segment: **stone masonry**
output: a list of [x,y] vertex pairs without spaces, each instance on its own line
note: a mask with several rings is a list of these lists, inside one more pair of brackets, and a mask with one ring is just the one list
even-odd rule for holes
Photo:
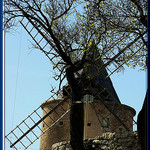
[[[104,106],[101,102],[95,100],[91,103],[89,103],[88,110],[88,115],[86,133],[85,139],[93,138],[97,136],[101,136],[104,133],[109,132],[113,133],[114,132],[116,133],[125,132],[126,130],[118,121]],[[48,130],[45,134],[41,136],[40,141],[40,146],[39,150],[52,150],[51,148],[53,144],[64,141],[69,141],[70,137],[70,113],[67,113],[63,118]],[[130,131],[133,131],[133,118],[135,114],[135,110],[132,108],[128,106],[121,104],[123,105],[115,105],[115,108],[114,105],[110,102],[108,102],[107,105],[109,108],[113,108],[114,109],[114,113],[118,115],[127,127],[129,127]],[[55,101],[52,100],[42,104],[43,112],[43,116],[45,115],[44,113],[47,112],[56,106],[59,101],[59,99]],[[49,125],[53,124],[53,119],[57,119],[60,117],[55,113],[50,116],[52,117],[47,117],[44,121],[46,122],[42,124],[42,127],[41,127],[43,131],[47,129],[47,125]],[[67,104],[69,103],[65,103],[62,105],[65,110],[67,110],[71,107]],[[56,110],[60,113],[64,111],[62,109],[61,107]],[[107,119],[104,123],[104,118]]]
[[[102,136],[98,136],[94,138],[90,139],[84,140],[85,149],[88,150],[141,150],[139,146],[138,140],[137,133],[136,131],[132,132],[133,131],[129,132],[125,131],[127,132],[113,133],[107,132],[102,134]],[[69,142],[64,141],[64,142],[57,143],[52,145],[52,150],[72,150],[72,149]]]

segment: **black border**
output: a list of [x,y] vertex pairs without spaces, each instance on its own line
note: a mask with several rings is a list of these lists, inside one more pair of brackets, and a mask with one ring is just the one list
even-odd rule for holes
[[147,0],[148,5],[147,3],[148,9],[147,7],[148,11],[147,9],[148,14],[147,19],[148,19],[147,24],[147,29],[148,35],[147,33],[148,37],[148,41],[147,44],[148,42],[147,46],[148,44],[147,55],[148,55],[147,58],[147,150],[149,150],[149,56],[150,52],[149,54],[149,49],[150,43],[149,45],[150,40],[150,36],[149,29],[150,21],[149,16],[150,18],[149,12],[150,14],[150,8],[149,3],[150,5],[150,0]]
[[2,22],[3,18],[2,20],[3,16],[3,10],[2,12],[3,8],[3,5],[2,7],[3,1],[1,0],[0,3],[0,38],[1,36],[0,41],[0,73],[1,71],[0,76],[0,150],[4,149],[3,148],[3,29],[2,24],[3,24]]

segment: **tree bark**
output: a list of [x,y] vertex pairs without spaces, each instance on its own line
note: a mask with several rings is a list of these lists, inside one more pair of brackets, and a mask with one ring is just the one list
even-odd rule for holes
[[71,96],[72,94],[72,101],[70,115],[70,143],[72,147],[73,150],[84,150],[83,140],[84,122],[84,115],[83,102],[81,101],[82,95],[82,88],[79,84],[76,78],[75,77],[73,72],[74,72],[72,67],[68,67],[66,70],[66,73],[67,79],[72,91]]
[[141,110],[138,115],[137,122],[137,128],[139,141],[141,148],[141,150],[146,150],[147,148],[147,94],[146,94],[143,106]]
[[70,143],[73,149],[74,150],[84,150],[83,141],[83,135],[84,127],[83,123],[84,125],[84,121],[83,117],[84,119],[83,103],[72,103],[71,107],[70,118]]

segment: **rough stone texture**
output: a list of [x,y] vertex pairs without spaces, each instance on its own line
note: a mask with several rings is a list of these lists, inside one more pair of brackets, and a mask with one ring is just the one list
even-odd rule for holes
[[[127,132],[114,133],[106,132],[108,133],[103,133],[102,136],[98,136],[92,139],[88,139],[84,140],[84,145],[86,150],[141,150],[139,146],[138,140],[137,133],[136,131],[132,132],[129,132],[125,131]],[[52,145],[52,150],[72,150],[70,143],[65,141],[66,142],[62,142],[58,143]]]

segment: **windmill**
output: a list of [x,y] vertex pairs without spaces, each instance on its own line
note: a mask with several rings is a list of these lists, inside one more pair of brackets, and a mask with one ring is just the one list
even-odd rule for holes
[[[53,106],[53,108],[48,111],[43,110],[45,115],[41,117],[38,112],[41,108],[41,106],[36,109],[14,129],[8,134],[6,136],[7,139],[10,143],[10,147],[13,148],[17,149],[17,144],[20,143],[23,149],[26,149],[31,145],[49,130],[53,127],[64,117],[69,113],[70,109],[68,106],[67,110],[63,105],[67,103],[69,105],[71,104],[67,101],[69,97],[71,100],[71,94],[70,94],[68,86],[64,86],[64,90],[68,97],[66,98],[61,99],[61,101]],[[121,119],[121,116],[113,111],[115,106],[120,107],[122,106],[117,102],[116,98],[113,98],[113,107],[112,108],[108,107],[107,101],[103,100],[108,98],[108,96],[112,98],[113,96],[111,92],[106,88],[105,88],[96,81],[96,77],[100,74],[101,74],[105,67],[110,72],[109,75],[104,74],[106,78],[107,77],[108,77],[112,74],[118,69],[125,63],[129,60],[127,60],[123,61],[119,66],[115,64],[114,60],[117,58],[138,41],[141,37],[142,36],[139,36],[135,38],[127,45],[118,52],[114,53],[115,52],[111,51],[111,47],[109,48],[107,52],[109,52],[109,59],[107,59],[103,60],[103,65],[102,63],[99,67],[96,63],[95,66],[96,69],[93,76],[93,73],[91,78],[90,76],[90,80],[83,84],[87,84],[87,87],[91,95],[95,95],[99,99],[106,109],[110,112],[109,115],[113,115],[119,123],[117,123],[127,130],[130,130],[130,126],[129,128]],[[49,46],[50,42],[49,38],[49,34],[38,22],[30,20],[25,17],[24,16],[20,22],[21,24],[31,37],[36,44],[38,48],[42,50],[46,55],[48,55],[46,51],[45,50],[47,46]],[[64,97],[61,91],[54,93],[49,99],[57,100],[57,98],[58,92],[60,97]],[[127,34],[123,36],[121,40],[116,42],[111,46],[113,47],[120,42],[121,42],[130,36],[130,34]],[[82,77],[81,73],[76,72],[77,79],[78,77],[80,82]],[[48,117],[52,120],[52,124],[47,124],[47,122],[45,121]],[[37,136],[35,132],[34,132],[35,128],[39,130],[41,134]],[[133,52],[133,55],[137,53],[143,46],[144,45],[138,45],[139,49],[137,51]],[[29,134],[33,134],[34,139],[31,140],[28,136]],[[55,120],[51,117],[53,114],[57,114],[57,118],[55,118]],[[44,127],[44,131],[39,125],[41,125],[41,122],[45,127],[46,125],[46,130]],[[35,121],[34,117],[32,116],[40,117]],[[60,66],[56,66],[58,70],[61,70]],[[16,131],[20,131],[20,135],[18,137],[18,133],[16,133]],[[31,126],[28,125],[28,122],[32,122]],[[49,59],[54,65],[53,59]],[[28,142],[22,142],[25,138]],[[95,91],[95,87],[92,87],[93,84],[97,87]],[[113,66],[114,67],[110,69],[110,64],[112,64],[111,67]],[[58,111],[61,107],[61,113]],[[23,130],[25,126],[27,130]],[[10,141],[12,137],[13,141]],[[144,35],[146,32],[142,34]]]

